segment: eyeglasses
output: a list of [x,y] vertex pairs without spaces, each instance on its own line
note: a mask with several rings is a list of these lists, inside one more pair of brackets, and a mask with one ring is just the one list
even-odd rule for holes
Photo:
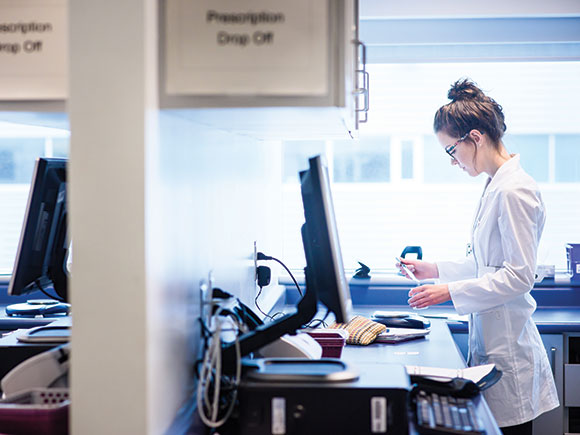
[[463,141],[469,136],[469,132],[468,132],[456,141],[453,145],[449,145],[445,147],[445,152],[454,160],[456,160],[454,156],[456,149],[457,145]]

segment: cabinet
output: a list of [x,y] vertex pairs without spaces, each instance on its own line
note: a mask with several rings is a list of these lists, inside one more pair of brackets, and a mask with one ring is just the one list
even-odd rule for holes
[[358,40],[358,8],[356,0],[329,0],[321,1],[299,0],[294,2],[255,0],[233,3],[222,0],[200,1],[169,0],[161,3],[160,19],[159,97],[160,107],[170,113],[209,125],[264,139],[337,138],[352,137],[357,128],[358,115],[368,108],[368,76],[364,64],[364,47]]
[[0,1],[0,15],[3,28],[0,48],[0,120],[52,126],[51,116],[42,116],[45,113],[60,115],[65,112],[65,101],[67,97],[68,79],[67,59],[68,55],[68,23],[67,19],[68,5],[66,0],[50,0],[39,2],[34,0]]
[[[538,417],[533,424],[533,435],[560,435],[564,433],[565,419],[564,394],[565,389],[564,384],[564,336],[561,334],[542,334],[541,338],[548,356],[554,377],[561,406]],[[461,332],[454,332],[453,337],[463,356],[467,359],[468,349],[468,334]]]
[[564,424],[566,433],[573,434],[580,434],[580,340],[580,334],[576,333],[564,334],[566,344],[564,358]]
[[533,435],[539,435],[553,434],[555,435],[564,433],[564,415],[563,398],[564,386],[563,381],[564,341],[563,334],[542,334],[541,337],[548,356],[554,377],[558,393],[558,397],[560,404],[558,408],[543,414],[534,420],[533,427]]

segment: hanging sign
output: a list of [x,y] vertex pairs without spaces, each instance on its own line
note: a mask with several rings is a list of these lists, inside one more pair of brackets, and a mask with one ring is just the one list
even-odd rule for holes
[[165,30],[165,92],[170,95],[325,95],[328,91],[328,5],[326,0],[167,0]]
[[0,100],[58,100],[67,98],[67,28],[68,30],[66,0],[0,0]]

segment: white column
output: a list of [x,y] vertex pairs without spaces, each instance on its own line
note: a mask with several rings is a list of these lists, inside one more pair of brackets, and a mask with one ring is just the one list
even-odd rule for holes
[[72,359],[71,381],[72,395],[71,429],[73,434],[146,434],[151,432],[148,404],[148,355],[145,200],[146,196],[146,150],[156,138],[146,120],[156,112],[156,28],[157,2],[153,0],[100,1],[76,0],[69,3],[70,45],[70,96],[68,106],[71,130],[70,170],[69,174],[71,223],[74,252],[70,293],[73,308]]

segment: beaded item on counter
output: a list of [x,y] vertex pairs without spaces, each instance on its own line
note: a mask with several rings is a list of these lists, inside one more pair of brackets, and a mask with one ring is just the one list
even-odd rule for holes
[[328,327],[332,329],[345,329],[349,334],[347,341],[348,344],[363,345],[367,345],[373,342],[379,334],[383,332],[387,329],[385,325],[373,321],[361,316],[354,316],[349,323],[334,323]]

